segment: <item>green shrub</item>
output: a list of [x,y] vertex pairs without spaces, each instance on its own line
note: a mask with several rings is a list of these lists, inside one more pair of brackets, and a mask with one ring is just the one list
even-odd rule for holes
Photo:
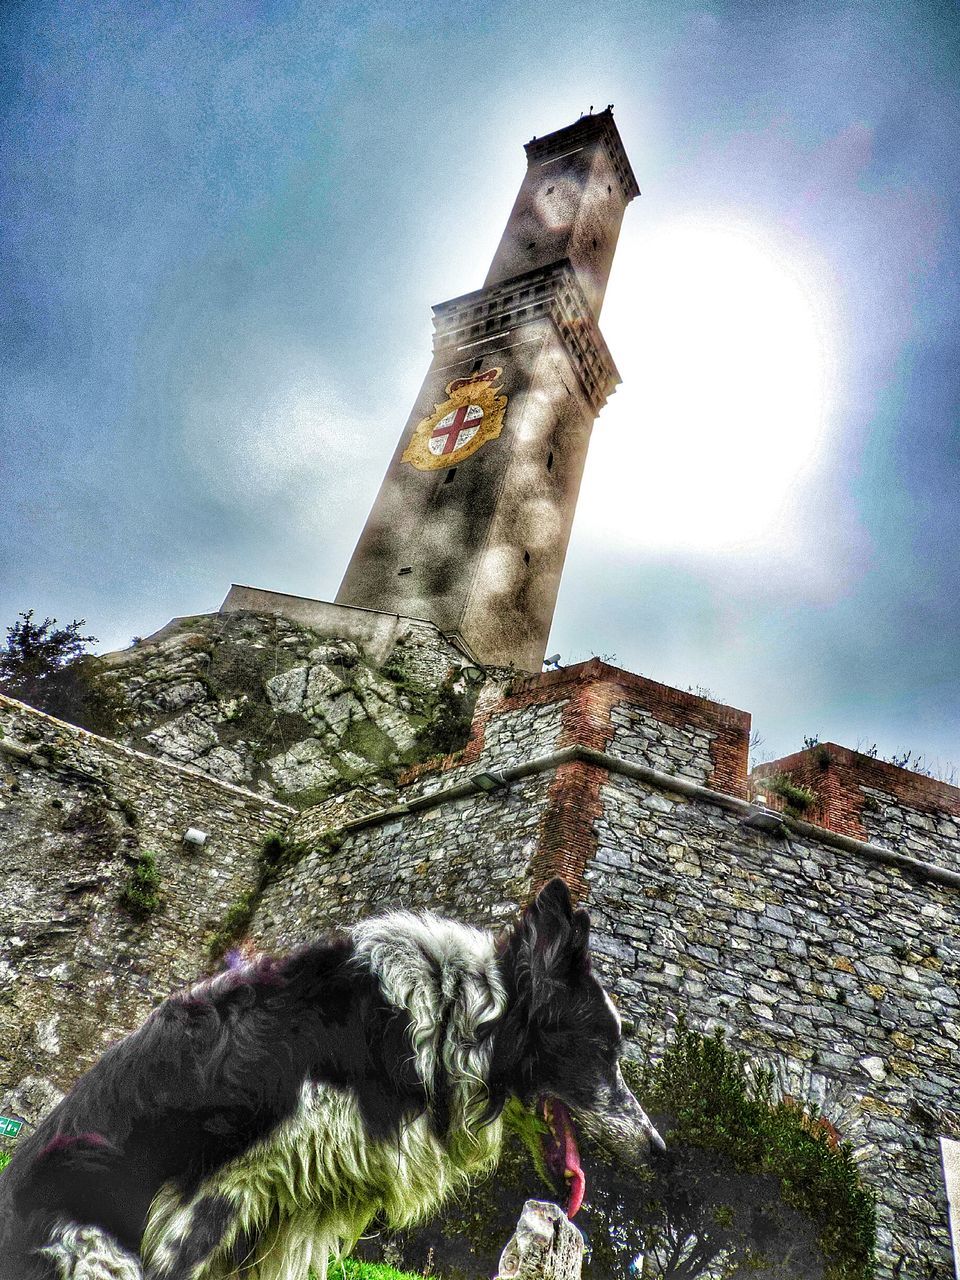
[[[682,1018],[659,1064],[625,1064],[625,1075],[651,1114],[668,1116],[668,1147],[694,1149],[720,1156],[746,1187],[766,1178],[775,1181],[783,1204],[814,1224],[826,1280],[866,1280],[874,1274],[876,1225],[875,1196],[860,1180],[849,1143],[841,1142],[830,1121],[814,1115],[791,1098],[774,1098],[772,1070],[763,1068],[748,1072],[742,1056],[729,1049],[721,1032],[708,1037],[689,1028]],[[746,1215],[724,1201],[726,1192],[720,1183],[720,1193],[712,1207],[714,1244],[745,1260],[752,1249],[755,1268],[765,1262],[754,1246],[737,1242],[737,1217],[756,1217],[754,1205]],[[675,1207],[673,1224],[664,1219],[651,1234],[673,1239],[693,1222]]]
[[436,756],[452,754],[465,746],[469,738],[475,705],[479,690],[475,685],[459,690],[455,687],[457,682],[457,673],[451,673],[432,697],[424,705],[425,724],[410,755],[416,758],[410,762],[427,761]]
[[800,816],[819,803],[819,796],[813,789],[794,783],[790,776],[784,773],[778,773],[762,778],[761,787],[784,800],[786,813],[795,816]]
[[293,866],[307,853],[320,849],[328,849],[332,852],[339,845],[339,840],[333,836],[322,839],[310,847],[289,840],[279,833],[270,833],[260,845],[256,883],[239,895],[229,908],[220,924],[211,936],[208,946],[209,958],[215,961],[220,959],[232,945],[242,940],[266,890],[281,873]]
[[158,909],[162,903],[161,886],[161,878],[155,862],[155,854],[148,852],[143,852],[137,856],[133,862],[128,880],[120,895],[120,905],[138,921],[144,921]]
[[247,931],[260,899],[260,893],[254,888],[239,895],[227,910],[220,924],[210,938],[208,949],[211,960],[218,960],[229,950],[232,945],[242,940]]

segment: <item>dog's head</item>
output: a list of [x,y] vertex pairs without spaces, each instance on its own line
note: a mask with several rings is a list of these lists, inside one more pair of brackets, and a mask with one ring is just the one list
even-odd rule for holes
[[620,1015],[590,969],[588,948],[590,922],[586,910],[574,910],[564,881],[554,878],[540,892],[502,944],[502,971],[510,996],[510,1013],[498,1036],[496,1056],[511,1091],[526,1105],[535,1109],[547,1128],[542,1135],[543,1161],[558,1190],[565,1186],[569,1198],[567,1212],[572,1218],[582,1202],[586,1185],[577,1142],[578,1130],[619,1160],[631,1165],[646,1161],[653,1150],[663,1150],[665,1145],[623,1079],[619,1064],[622,1042]]

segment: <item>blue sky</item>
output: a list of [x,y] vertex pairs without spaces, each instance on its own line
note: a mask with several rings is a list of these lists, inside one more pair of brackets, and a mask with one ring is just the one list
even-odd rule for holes
[[960,437],[960,19],[951,4],[526,3],[48,3],[3,8],[1,351],[6,392],[0,414],[5,530],[0,557],[0,622],[25,609],[86,621],[109,649],[180,614],[215,608],[232,580],[331,599],[430,357],[430,305],[480,286],[524,169],[523,143],[610,101],[644,195],[629,208],[601,325],[625,381],[597,423],[550,646],[568,662],[597,651],[665,683],[702,687],[751,712],[768,756],[798,748],[805,733],[890,752],[911,747],[942,767],[960,762],[958,441]]

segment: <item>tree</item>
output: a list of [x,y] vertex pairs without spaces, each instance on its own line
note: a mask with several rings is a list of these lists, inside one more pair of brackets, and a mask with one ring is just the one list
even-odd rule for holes
[[75,620],[63,627],[57,627],[56,619],[46,618],[41,624],[33,621],[33,609],[20,613],[18,620],[7,629],[7,649],[0,653],[0,687],[11,696],[34,703],[58,673],[85,654],[87,645],[98,642],[96,636],[79,634],[85,619]]
[[116,694],[103,682],[99,661],[87,652],[87,646],[97,642],[96,636],[80,634],[86,620],[79,618],[61,627],[50,617],[36,623],[33,609],[20,613],[17,621],[7,628],[6,649],[0,652],[0,691],[59,718],[101,734],[114,735],[117,729],[119,704]]

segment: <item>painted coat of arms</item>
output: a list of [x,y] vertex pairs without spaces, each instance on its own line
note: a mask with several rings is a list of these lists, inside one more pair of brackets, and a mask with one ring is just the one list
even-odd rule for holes
[[448,399],[435,407],[434,413],[420,422],[401,458],[420,470],[433,470],[455,465],[472,455],[484,444],[500,436],[508,397],[497,394],[501,388],[494,385],[503,369],[495,368],[450,382],[446,388]]

